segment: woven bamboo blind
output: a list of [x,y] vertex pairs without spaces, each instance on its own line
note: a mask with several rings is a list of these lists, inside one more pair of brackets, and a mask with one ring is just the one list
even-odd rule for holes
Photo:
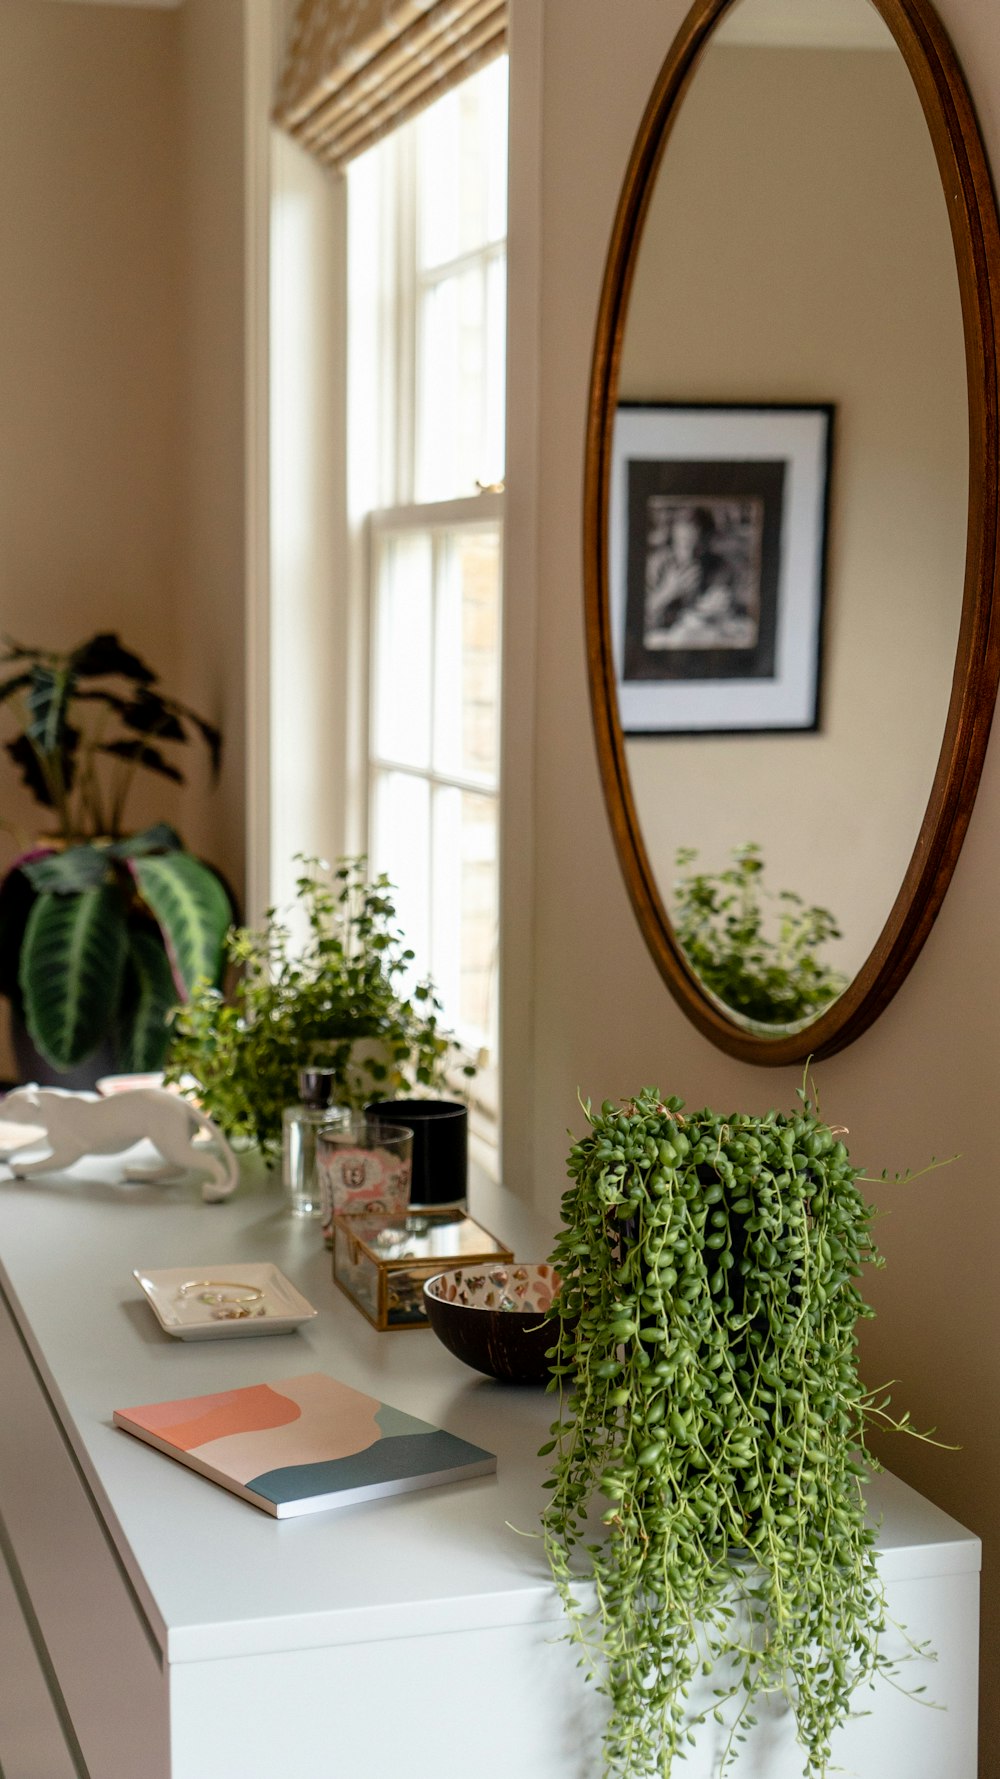
[[299,0],[276,102],[274,119],[324,164],[339,168],[506,48],[507,0]]

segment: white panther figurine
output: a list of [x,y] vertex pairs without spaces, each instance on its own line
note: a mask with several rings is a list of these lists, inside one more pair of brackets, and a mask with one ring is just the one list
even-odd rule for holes
[[7,1153],[5,1159],[17,1178],[23,1178],[67,1168],[85,1156],[118,1154],[143,1140],[151,1142],[169,1165],[168,1169],[129,1168],[129,1178],[165,1178],[166,1174],[196,1169],[210,1174],[203,1186],[203,1198],[209,1203],[228,1198],[238,1182],[238,1162],[221,1131],[203,1112],[182,1097],[159,1088],[139,1088],[104,1098],[31,1084],[11,1091],[0,1103],[0,1122],[44,1127],[47,1148],[39,1154],[36,1140]]

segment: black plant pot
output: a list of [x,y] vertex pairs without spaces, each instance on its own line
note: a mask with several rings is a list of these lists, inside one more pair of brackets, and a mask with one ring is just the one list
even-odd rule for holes
[[107,1039],[101,1042],[91,1056],[74,1068],[66,1071],[60,1071],[47,1062],[37,1050],[30,1036],[22,1012],[15,1005],[11,1013],[11,1031],[19,1083],[60,1087],[72,1091],[94,1090],[98,1079],[116,1071],[116,1060],[112,1045]]

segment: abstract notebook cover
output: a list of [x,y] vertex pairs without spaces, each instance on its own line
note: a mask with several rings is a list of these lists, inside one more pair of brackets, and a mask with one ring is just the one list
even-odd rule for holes
[[495,1455],[318,1372],[276,1382],[113,1412],[113,1423],[277,1517],[286,1517],[492,1473],[497,1469]]

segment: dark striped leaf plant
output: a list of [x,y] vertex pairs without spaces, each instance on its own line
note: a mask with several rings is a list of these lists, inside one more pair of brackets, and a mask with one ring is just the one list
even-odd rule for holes
[[7,643],[0,664],[9,671],[0,684],[0,705],[14,718],[18,733],[4,745],[33,797],[54,823],[53,832],[26,844],[0,886],[0,988],[24,1019],[36,1049],[56,1072],[74,1069],[109,1039],[120,1070],[158,1070],[166,1052],[171,1007],[188,999],[199,982],[218,983],[224,964],[223,942],[233,914],[228,893],[216,873],[185,850],[177,833],[163,822],[130,835],[125,828],[126,805],[137,772],[151,772],[181,785],[185,780],[172,754],[194,736],[206,745],[215,771],[220,760],[221,736],[213,726],[161,689],[157,675],[112,633],[101,633],[64,654]]
[[793,1708],[807,1776],[827,1774],[835,1732],[852,1710],[857,1689],[897,1670],[885,1651],[886,1609],[864,1497],[865,1479],[878,1465],[867,1444],[872,1427],[911,1428],[891,1418],[887,1392],[866,1390],[858,1375],[857,1323],[872,1313],[859,1288],[863,1270],[882,1263],[871,1236],[873,1214],[840,1133],[826,1125],[802,1088],[796,1114],[684,1114],[682,1101],[646,1088],[633,1102],[586,1110],[591,1129],[571,1150],[562,1228],[552,1260],[564,1282],[555,1306],[554,1379],[561,1408],[543,1455],[553,1454],[542,1535],[584,1665],[608,1699],[604,1771],[618,1779],[668,1779],[701,1725],[716,1740],[718,1773],[732,1772],[763,1700],[782,1694]]

